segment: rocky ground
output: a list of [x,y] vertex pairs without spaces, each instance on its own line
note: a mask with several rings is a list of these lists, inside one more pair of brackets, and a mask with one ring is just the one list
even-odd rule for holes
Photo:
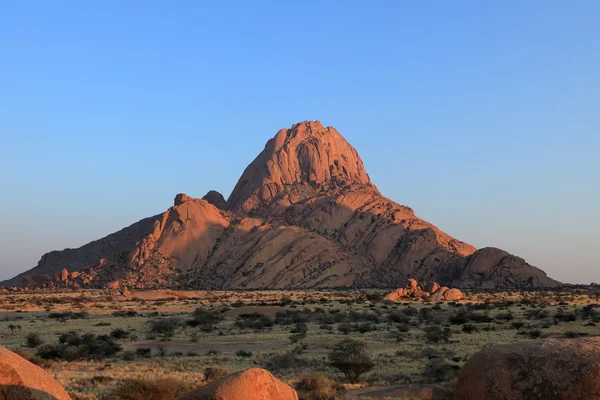
[[[463,291],[461,300],[450,301],[413,297],[384,300],[389,291],[378,290],[326,291],[135,291],[125,296],[104,290],[0,294],[0,345],[15,351],[42,367],[63,386],[73,399],[125,399],[124,390],[137,382],[161,382],[154,390],[174,393],[170,399],[228,374],[255,367],[267,369],[278,380],[297,389],[301,399],[313,399],[314,388],[329,393],[326,398],[451,398],[458,375],[472,355],[491,345],[529,343],[541,339],[590,338],[600,334],[599,292],[591,290],[487,292]],[[332,359],[337,347],[349,339],[362,349],[367,370],[352,383]]]

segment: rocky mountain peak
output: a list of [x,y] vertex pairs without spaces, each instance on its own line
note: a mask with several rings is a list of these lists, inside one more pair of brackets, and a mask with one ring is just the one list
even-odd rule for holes
[[193,198],[184,193],[180,193],[176,195],[174,201],[174,206],[178,206],[184,203],[185,202],[194,200],[193,199]]
[[[228,209],[250,211],[282,197],[288,197],[285,201],[292,203],[303,199],[298,193],[304,191],[322,191],[354,185],[371,185],[370,179],[356,150],[332,127],[325,127],[318,121],[305,121],[295,124],[290,129],[282,129],[266,144],[264,149],[246,169],[234,189],[227,203]],[[303,189],[291,195],[287,189],[291,186],[302,186]]]
[[208,201],[209,203],[222,210],[226,209],[227,205],[226,201],[223,196],[220,192],[214,190],[210,190],[202,199]]

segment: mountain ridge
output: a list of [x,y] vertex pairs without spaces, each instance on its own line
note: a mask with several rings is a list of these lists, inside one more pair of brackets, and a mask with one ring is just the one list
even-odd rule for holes
[[[126,228],[76,249],[50,252],[44,255],[36,267],[0,284],[37,287],[62,285],[76,287],[102,287],[228,289],[351,287],[387,287],[400,285],[409,277],[424,281],[436,280],[447,286],[467,288],[512,288],[554,286],[560,285],[541,270],[528,264],[522,259],[495,248],[477,249],[445,233],[432,224],[417,217],[410,207],[400,205],[382,195],[372,182],[357,151],[333,127],[325,127],[318,121],[305,121],[278,132],[244,171],[227,200],[219,192],[209,191],[201,200],[181,193],[176,196],[172,207],[162,213],[139,221]],[[71,273],[66,278],[55,276],[64,269]]]

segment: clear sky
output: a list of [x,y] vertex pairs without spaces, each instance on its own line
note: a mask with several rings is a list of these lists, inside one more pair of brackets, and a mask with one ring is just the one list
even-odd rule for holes
[[45,251],[79,246],[168,208],[179,191],[199,198],[212,188],[228,196],[243,170],[278,129],[309,118],[335,127],[357,148],[373,181],[387,197],[414,208],[416,214],[456,237],[478,247],[495,246],[517,254],[559,280],[571,282],[600,281],[600,63],[600,1],[586,1],[252,1],[57,1],[0,0],[0,280],[34,266]]

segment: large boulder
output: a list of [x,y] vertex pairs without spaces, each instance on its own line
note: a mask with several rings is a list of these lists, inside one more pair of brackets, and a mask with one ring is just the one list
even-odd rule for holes
[[251,368],[246,370],[231,374],[210,383],[180,397],[179,400],[285,400],[298,400],[298,396],[295,390],[288,385],[275,378],[269,371],[258,368]]
[[577,339],[553,339],[506,345],[492,346],[472,356],[461,370],[455,393],[455,400],[583,400],[598,400],[600,396],[600,337]]
[[458,289],[453,288],[448,290],[443,293],[443,299],[447,301],[454,301],[462,299],[464,296],[462,292]]
[[70,397],[61,385],[50,376],[44,370],[5,348],[0,346],[0,399],[5,400],[70,400]]
[[406,291],[403,287],[393,291],[389,293],[385,296],[383,300],[390,301],[396,301],[406,296]]
[[440,285],[436,282],[429,282],[425,284],[424,289],[425,292],[429,292],[431,294],[435,293],[440,287]]

